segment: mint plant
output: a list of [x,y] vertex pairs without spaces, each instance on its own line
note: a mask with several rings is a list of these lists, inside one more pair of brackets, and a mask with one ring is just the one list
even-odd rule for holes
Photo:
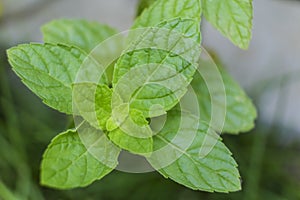
[[202,15],[235,44],[243,49],[247,48],[251,38],[252,0],[212,0],[156,0],[136,19],[131,29],[125,33],[120,33],[109,26],[83,20],[62,19],[53,21],[43,26],[44,44],[33,43],[20,45],[7,50],[9,61],[15,72],[29,89],[42,99],[45,104],[59,111],[74,116],[75,127],[57,135],[45,151],[41,165],[41,185],[62,189],[86,186],[110,173],[118,164],[118,159],[121,149],[145,157],[152,167],[165,177],[192,189],[213,192],[233,192],[241,189],[241,183],[237,165],[230,152],[218,136],[222,132],[232,134],[247,131],[253,128],[256,111],[251,101],[240,87],[223,68],[214,64],[206,55],[205,50],[201,46],[201,34],[200,23]]

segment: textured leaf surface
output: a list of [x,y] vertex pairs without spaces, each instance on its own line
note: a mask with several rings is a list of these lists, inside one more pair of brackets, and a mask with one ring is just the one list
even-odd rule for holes
[[150,8],[144,10],[144,11],[141,15],[135,22],[133,26],[133,28],[147,27],[155,26],[163,21],[167,21],[178,17],[189,19],[197,19],[200,24],[200,20],[202,9],[201,4],[201,0],[160,0],[155,2],[149,7]]
[[227,37],[236,45],[241,48],[246,49],[248,48],[251,39],[252,21],[253,15],[252,0],[203,0],[203,11],[204,15],[209,22],[218,29],[221,33]]
[[[180,58],[170,57],[170,53],[162,51],[153,51],[149,49],[145,49],[143,50],[133,52],[134,60],[129,59],[127,60],[125,55],[119,64],[123,66],[130,66],[134,67],[147,58],[151,59],[151,63],[147,65],[140,65],[140,70],[136,67],[134,71],[129,72],[125,75],[123,80],[118,83],[115,91],[119,94],[122,99],[122,102],[131,102],[131,107],[142,111],[145,117],[159,116],[163,110],[168,110],[178,103],[179,100],[184,94],[189,81],[183,78],[184,74],[192,78],[195,68],[190,63],[182,61]],[[162,68],[160,63],[174,67],[174,71],[168,68]],[[156,110],[153,106],[155,105],[160,105]],[[132,81],[130,83],[126,83],[127,79]],[[142,77],[137,78],[138,74]],[[180,65],[176,64],[180,63]]]
[[47,24],[42,27],[42,31],[44,36],[44,41],[47,43],[64,44],[78,47],[82,49],[88,53],[99,44],[106,39],[118,32],[114,29],[106,25],[100,24],[96,22],[91,22],[83,20],[65,19],[61,19],[59,20],[55,20]]
[[130,103],[131,108],[142,111],[145,117],[159,116],[176,105],[180,99],[186,92],[186,88],[191,81],[197,67],[197,60],[201,52],[200,45],[200,31],[198,21],[187,19],[176,18],[169,21],[163,22],[156,26],[164,29],[152,29],[145,33],[129,47],[127,51],[120,58],[116,64],[114,74],[113,83],[116,93],[118,93],[123,103]]
[[[152,4],[148,10],[147,8],[136,21],[133,28],[148,27],[156,26],[158,29],[149,29],[139,35],[135,36],[132,43],[120,58],[116,64],[113,79],[113,84],[121,99],[121,103],[130,103],[130,108],[142,111],[145,117],[150,117],[159,116],[176,105],[180,99],[186,92],[186,88],[189,84],[196,69],[197,58],[200,53],[200,45],[201,39],[200,28],[201,4],[201,0],[161,0]],[[127,84],[125,80],[131,80],[132,84]]]
[[[220,73],[222,77],[224,83],[226,95],[226,112],[225,121],[223,129],[223,132],[228,133],[236,134],[240,132],[244,132],[248,131],[254,127],[254,121],[257,115],[256,110],[252,102],[239,85],[224,69],[220,68]],[[218,101],[218,97],[221,93],[221,91],[218,93],[210,94],[205,82],[199,74],[195,74],[195,76],[191,84],[193,89],[197,91],[197,96],[201,115],[201,119],[209,123],[211,119],[211,96]],[[220,101],[218,105],[223,105]]]
[[[68,130],[54,138],[51,143],[48,147],[44,154],[41,166],[41,183],[44,185],[56,188],[65,189],[87,186],[96,180],[100,179],[107,174],[113,170],[111,167],[108,167],[102,163],[92,155],[89,152],[83,144],[77,132],[72,130]],[[115,167],[117,164],[118,151],[117,153],[113,146],[106,145],[105,150],[107,153],[108,159],[115,159]],[[116,154],[112,155],[113,151]]]
[[[157,157],[148,159],[155,168],[160,165],[163,165],[157,169],[164,176],[192,189],[213,192],[229,192],[236,191],[241,189],[240,177],[235,160],[232,157],[230,152],[221,141],[217,134],[207,134],[208,126],[204,123],[201,122],[198,127],[194,138],[186,148],[182,148],[182,141],[190,142],[186,140],[187,135],[178,133],[180,121],[182,120],[180,112],[181,111],[173,110],[168,113],[168,117],[164,129],[154,137],[154,150],[156,151],[166,146],[170,146],[167,155],[158,155]],[[179,157],[167,166],[163,166],[166,159],[173,156]],[[185,120],[193,121],[196,120],[192,115],[185,115]],[[188,132],[191,131],[188,126],[180,130],[184,132]],[[201,149],[205,151],[208,150],[206,154],[200,155]],[[172,142],[176,136],[178,137],[176,142]]]
[[[116,84],[123,75],[127,73],[130,69],[135,67],[138,65],[143,65],[155,63],[163,65],[166,59],[177,58],[177,62],[172,63],[173,67],[177,68],[177,70],[182,69],[181,64],[178,60],[181,55],[184,58],[188,56],[196,56],[193,54],[199,53],[199,49],[194,46],[191,47],[182,42],[191,43],[195,40],[195,45],[199,44],[201,40],[200,27],[198,22],[192,19],[175,18],[167,21],[163,21],[156,25],[157,29],[147,29],[146,28],[146,33],[142,31],[139,37],[130,42],[132,42],[120,58],[116,64],[115,69],[113,80],[113,84]],[[140,57],[139,54],[135,55],[135,51],[146,51]],[[180,37],[187,37],[186,41]],[[148,54],[150,54],[149,57],[144,57]],[[193,47],[195,49],[187,49]],[[192,60],[196,62],[196,59],[192,59]],[[160,30],[157,28],[161,28],[163,30]],[[162,56],[159,56],[161,52]],[[168,63],[166,61],[166,66]],[[150,51],[153,50],[154,52]]]
[[86,56],[82,51],[74,47],[68,47],[63,45],[41,44],[24,44],[7,50],[9,61],[17,75],[21,78],[25,85],[41,98],[45,104],[60,111],[68,114],[72,113],[72,84],[75,78],[77,72]]

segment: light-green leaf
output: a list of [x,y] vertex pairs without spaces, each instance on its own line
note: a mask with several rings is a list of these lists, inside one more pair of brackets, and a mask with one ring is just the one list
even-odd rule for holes
[[80,115],[95,128],[100,128],[102,131],[106,130],[106,122],[111,116],[111,103],[112,91],[106,84],[87,83],[81,82],[83,83],[77,83],[73,84],[73,110]]
[[[123,149],[128,150],[129,152],[142,155],[147,154],[152,152],[153,148],[153,143],[152,132],[150,127],[147,121],[144,117],[140,111],[133,109],[130,111],[127,109],[124,114],[122,112],[126,109],[122,108],[118,111],[119,117],[123,115],[125,118],[120,120],[111,118],[107,121],[107,130],[109,131],[108,136],[110,140]],[[121,121],[121,123],[117,125],[116,121]],[[132,124],[130,120],[135,124]],[[129,116],[128,114],[129,111]]]
[[118,31],[106,25],[100,24],[96,22],[91,22],[83,20],[73,19],[58,19],[60,20],[55,20],[47,24],[42,27],[42,31],[44,36],[44,42],[49,43],[60,44],[64,44],[78,47],[82,49],[88,53],[104,40],[117,33]]
[[[200,122],[195,129],[195,123],[198,119],[187,113],[181,113],[177,110],[173,110],[168,112],[167,120],[164,128],[154,138],[154,152],[158,150],[158,153],[153,155],[148,159],[151,164],[155,168],[164,176],[192,189],[213,192],[228,192],[237,191],[241,189],[240,177],[235,160],[232,158],[231,153],[221,141],[218,135],[210,130],[205,122]],[[159,152],[160,150],[165,148],[168,147],[168,148]],[[179,124],[183,119],[183,124]],[[194,138],[190,136],[194,134]],[[188,141],[187,137],[191,137]]]
[[252,21],[253,15],[252,0],[203,0],[203,11],[204,15],[209,22],[214,26],[225,36],[231,40],[234,44],[243,49],[247,49],[249,45],[251,39]]
[[194,19],[200,23],[200,19],[202,10],[201,4],[201,0],[159,0],[155,2],[148,8],[147,9],[146,8],[137,20],[136,18],[133,28],[149,27],[157,25],[163,21],[166,21],[171,20],[178,17],[189,19]]
[[[254,121],[257,115],[256,110],[251,100],[239,85],[223,68],[219,68],[220,74],[223,80],[224,85],[226,94],[226,111],[224,127],[222,132],[236,134],[240,132],[244,132],[248,131],[254,127]],[[197,95],[200,113],[201,120],[205,121],[209,123],[211,119],[211,97],[218,101],[218,95],[222,94],[221,87],[219,93],[210,94],[207,86],[201,75],[197,73],[194,78],[191,84]],[[223,106],[222,102],[216,106]],[[213,122],[210,124],[214,124]]]
[[107,85],[101,84],[97,86],[95,99],[96,105],[95,104],[97,117],[99,124],[99,126],[103,128],[104,131],[105,129],[107,120],[110,118],[112,109],[111,107],[112,89],[110,89]]
[[[116,64],[113,79],[113,84],[115,91],[121,99],[119,104],[125,103],[129,103],[131,109],[136,109],[143,112],[144,117],[153,117],[158,116],[169,110],[177,104],[186,91],[186,87],[188,86],[197,67],[197,59],[200,54],[200,49],[201,37],[200,30],[201,0],[161,0],[152,4],[148,10],[147,8],[135,22],[132,28],[150,28],[141,31],[140,35],[132,34],[130,36],[134,35],[132,42],[120,58]],[[151,29],[154,25],[156,28]]]
[[[86,186],[110,173],[117,164],[117,158],[119,154],[119,150],[115,147],[108,144],[104,146],[97,143],[103,144],[103,141],[94,140],[92,145],[88,146],[93,150],[93,156],[83,143],[77,132],[73,130],[69,130],[60,134],[53,139],[44,154],[41,166],[41,184],[51,187],[62,189],[67,189]],[[99,151],[106,153],[101,153],[101,156],[107,156],[106,160],[113,160],[114,166],[105,165],[97,159],[95,150],[104,149]],[[106,139],[102,137],[101,139]]]
[[113,80],[113,84],[115,91],[121,99],[122,103],[130,103],[131,108],[142,111],[145,117],[150,117],[159,116],[176,105],[180,99],[185,93],[188,86],[198,65],[198,59],[201,51],[200,46],[200,34],[199,25],[196,20],[176,18],[171,20],[163,22],[156,26],[159,28],[150,29],[142,34],[137,40],[132,43],[116,63]]
[[132,153],[141,155],[151,153],[153,148],[153,140],[151,136],[150,136],[147,138],[140,138],[132,136],[126,133],[119,128],[116,129],[111,131],[108,136],[111,141],[112,141],[121,148],[126,150]]
[[22,80],[26,86],[42,99],[44,103],[53,108],[65,113],[70,114],[72,113],[72,84],[74,81],[77,72],[86,56],[86,54],[80,50],[74,47],[68,47],[63,45],[41,44],[24,44],[12,48],[7,51],[9,61],[15,72]]
[[[201,1],[185,0],[181,1],[175,0],[162,0],[155,3],[139,17],[134,24],[133,28],[157,26],[153,29],[142,30],[140,35],[134,37],[132,42],[117,62],[115,68],[113,79],[113,84],[114,92],[112,100],[113,112],[118,113],[114,109],[124,106],[129,110],[123,115],[130,119],[132,116],[132,112],[136,112],[133,116],[132,121],[136,122],[135,117],[145,120],[145,117],[159,116],[176,105],[180,99],[186,92],[186,88],[191,81],[197,66],[197,59],[200,53],[200,44],[201,38],[200,31]],[[109,133],[109,138],[121,147],[126,149],[134,153],[149,153],[152,149],[152,139],[146,125],[144,131],[139,131],[139,127],[129,123],[129,128],[133,129],[126,132],[117,126],[113,119],[108,121],[108,129],[112,128]]]

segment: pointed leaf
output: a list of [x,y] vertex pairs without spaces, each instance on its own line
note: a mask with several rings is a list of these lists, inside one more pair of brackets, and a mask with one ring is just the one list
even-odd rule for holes
[[12,48],[7,51],[9,61],[17,75],[21,78],[25,85],[43,100],[44,103],[53,108],[65,113],[70,114],[72,113],[72,88],[71,86],[74,81],[77,72],[86,56],[86,54],[80,50],[74,47],[68,47],[63,45],[41,44],[25,44]]
[[166,21],[179,17],[187,19],[194,19],[200,23],[201,12],[202,10],[201,4],[201,0],[159,0],[155,2],[149,7],[150,8],[145,9],[143,13],[140,16],[135,22],[133,26],[133,28],[147,27],[155,26],[163,21]]
[[[106,141],[105,149],[100,151],[110,152],[106,155],[107,159],[111,160],[115,163],[113,167],[111,167],[102,163],[86,148],[77,132],[73,130],[69,130],[56,136],[48,147],[43,156],[41,167],[41,183],[47,186],[62,189],[67,189],[77,187],[82,187],[86,186],[110,173],[117,164],[117,158],[120,151],[113,146],[110,146]],[[93,141],[94,145],[89,147],[94,149],[92,153],[96,153],[95,148],[98,144],[97,141]],[[97,135],[103,140],[107,140],[103,136]],[[103,148],[102,145],[97,148]],[[106,154],[101,153],[102,156]],[[103,142],[99,143],[103,145]]]
[[253,15],[252,0],[203,0],[203,11],[204,15],[209,22],[215,27],[225,36],[231,40],[234,44],[243,49],[247,49],[249,45],[251,39],[252,21]]
[[[199,124],[198,128],[194,129],[195,120],[199,120],[188,113],[182,114],[176,110],[168,111],[168,117],[164,129],[155,136],[154,137],[154,150],[159,152],[148,159],[152,166],[158,170],[164,176],[192,189],[213,192],[228,192],[237,191],[241,189],[240,177],[235,160],[231,157],[231,153],[221,141],[217,134],[210,130],[206,124],[202,122]],[[190,140],[185,139],[189,136],[194,133],[194,137],[191,137]],[[181,120],[185,120],[183,124],[180,128],[179,124]],[[167,147],[170,147],[160,152],[158,151]]]

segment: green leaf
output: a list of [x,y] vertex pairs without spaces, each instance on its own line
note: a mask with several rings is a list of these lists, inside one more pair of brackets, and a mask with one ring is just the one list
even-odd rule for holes
[[104,131],[106,128],[106,124],[107,120],[111,117],[111,104],[112,90],[108,86],[104,84],[88,83],[81,82],[73,84],[73,110],[80,115],[95,128],[99,128]]
[[154,152],[158,151],[147,159],[154,168],[158,170],[162,175],[173,180],[178,183],[195,190],[199,190],[211,192],[228,192],[237,191],[241,189],[240,175],[237,169],[237,165],[230,152],[221,141],[218,135],[214,132],[203,122],[197,123],[198,119],[187,113],[181,113],[177,110],[173,110],[168,112],[167,120],[164,128],[158,134],[154,136]]
[[26,86],[42,99],[44,103],[53,108],[65,113],[70,114],[72,113],[72,84],[74,81],[77,72],[86,56],[86,54],[80,50],[74,47],[68,47],[63,45],[41,44],[24,44],[12,48],[7,51],[9,61],[15,72],[22,80]]
[[[113,83],[114,91],[119,97],[119,101],[116,105],[120,105],[124,103],[129,103],[131,109],[142,111],[145,117],[154,117],[162,114],[176,105],[180,99],[185,93],[195,71],[197,67],[198,58],[201,51],[200,47],[201,39],[200,28],[201,0],[161,0],[152,4],[149,9],[145,10],[141,16],[135,22],[132,28],[149,27],[158,27],[156,28],[142,29],[140,34],[130,34],[128,38],[133,40],[132,42],[116,63],[113,78]],[[138,74],[142,76],[135,76]]]
[[119,128],[109,132],[108,136],[110,140],[114,142],[115,144],[121,148],[126,150],[132,153],[137,154],[143,155],[144,154],[150,153],[152,152],[153,140],[151,136],[150,136],[147,138],[141,138],[132,136],[126,133],[120,129]]
[[[92,138],[99,138],[94,140],[92,145],[89,146],[90,150],[86,148],[77,132],[73,130],[69,130],[56,136],[48,147],[43,156],[41,167],[41,184],[51,187],[62,189],[67,189],[86,186],[110,173],[117,164],[117,158],[120,151],[106,141],[105,135],[96,135]],[[103,164],[98,158],[91,153],[95,153],[95,149],[100,150],[99,154],[110,162],[113,162],[113,166]],[[103,148],[103,143],[107,144]],[[93,148],[94,152],[91,151]]]
[[118,116],[115,116],[115,118],[110,118],[107,122],[107,130],[109,131],[108,136],[110,140],[123,149],[127,150],[132,153],[143,155],[152,152],[153,146],[152,132],[147,120],[144,117],[140,111],[133,109],[129,111],[128,105],[122,105],[115,111]]
[[82,49],[88,53],[104,40],[117,33],[118,31],[106,25],[100,24],[96,22],[91,22],[83,20],[73,19],[61,19],[55,20],[50,22],[42,27],[42,31],[44,36],[44,41],[47,43],[64,44],[78,47]]
[[201,0],[159,0],[155,2],[149,7],[150,8],[144,10],[140,17],[136,19],[133,28],[148,27],[155,26],[162,22],[162,21],[166,21],[171,20],[178,17],[189,19],[194,19],[200,23],[200,19],[202,10],[201,4]]
[[[167,56],[172,57],[168,59],[176,58],[177,53],[178,58],[183,57],[182,59],[200,52],[195,46],[194,49],[188,49],[187,44],[182,43],[185,42],[191,43],[196,40],[196,45],[200,43],[200,27],[197,21],[190,19],[175,18],[167,21],[163,21],[156,26],[158,28],[149,29],[145,29],[145,32],[142,31],[138,38],[134,38],[129,45],[126,50],[121,56],[116,64],[115,69],[113,80],[114,86],[124,74],[125,74],[132,68],[139,64],[145,64],[143,65],[154,63],[163,64],[164,60],[168,58]],[[175,68],[182,69],[180,61],[172,63]],[[155,55],[149,58],[143,56],[151,53]],[[133,53],[140,52],[137,56]],[[187,40],[180,38],[185,36]],[[198,59],[192,59],[195,63]],[[163,32],[165,34],[163,38],[162,36]],[[140,56],[138,55],[146,51]],[[153,52],[151,50],[157,50]]]
[[156,26],[156,27],[164,29],[171,30],[172,32],[176,32],[183,35],[181,36],[187,38],[193,40],[199,44],[201,43],[200,21],[200,19],[195,19],[179,17],[177,17],[172,19],[163,21],[157,25]]
[[234,44],[243,49],[247,49],[249,45],[251,39],[252,21],[253,15],[252,0],[203,0],[203,11],[204,15],[209,22],[219,30],[222,34],[230,39]]
[[[257,115],[256,110],[252,102],[243,90],[239,85],[223,68],[219,68],[220,74],[223,80],[224,85],[226,94],[226,110],[225,121],[223,129],[223,132],[228,133],[236,134],[240,132],[245,132],[251,130],[254,126],[254,121]],[[193,88],[197,93],[198,102],[201,115],[201,119],[208,123],[211,119],[211,107],[212,97],[218,101],[218,96],[223,93],[220,91],[213,94],[210,94],[207,86],[204,80],[200,74],[196,74],[191,84]],[[216,106],[223,106],[222,102]]]
[[137,39],[133,42],[119,59],[115,66],[113,81],[114,92],[118,94],[120,99],[120,104],[125,103],[130,103],[130,108],[142,111],[145,117],[151,117],[158,116],[169,110],[177,104],[181,97],[185,94],[187,87],[190,83],[198,65],[198,59],[201,51],[200,46],[200,31],[198,21],[187,19],[176,18],[169,21],[163,22],[156,26],[160,28],[149,29],[145,32]]
[[[74,46],[79,48],[85,51],[91,57],[99,63],[103,65],[102,68],[105,69],[106,75],[109,83],[111,83],[113,71],[114,63],[109,63],[116,58],[113,57],[120,55],[120,54],[123,49],[123,39],[120,35],[116,36],[118,31],[106,25],[100,24],[96,22],[91,22],[83,20],[75,19],[58,19],[60,20],[55,20],[47,24],[42,27],[42,31],[44,36],[44,40],[46,43],[63,44],[70,46]],[[111,65],[107,68],[103,68],[107,65]]]
[[96,104],[96,111],[97,117],[100,127],[103,127],[103,130],[105,130],[107,120],[110,118],[112,110],[111,106],[112,90],[107,85],[101,84],[102,85],[97,85],[95,100]]
[[[150,49],[146,49],[133,52],[132,56],[137,59],[126,59],[126,54],[116,66],[132,66],[139,65],[142,60],[148,57],[153,64],[150,63],[146,66],[144,65],[126,74],[121,81],[118,82],[115,88],[115,92],[120,96],[122,103],[131,102],[130,107],[142,111],[145,117],[152,117],[161,115],[165,111],[170,109],[177,104],[179,100],[186,92],[186,86],[190,83],[182,78],[180,73],[189,74],[189,77],[192,77],[194,72],[194,67],[190,65],[190,63],[182,61],[179,57],[178,59],[170,58],[170,53],[163,51],[154,51]],[[165,68],[160,66],[168,64],[178,68],[176,70],[172,71],[165,67]],[[172,64],[180,61],[181,65],[174,65]],[[142,76],[137,79],[136,74],[142,74]],[[174,87],[169,87],[172,83]],[[137,62],[136,64],[129,61]],[[122,73],[126,70],[122,69]],[[129,82],[126,80],[132,80]],[[177,82],[177,85],[173,84]]]

